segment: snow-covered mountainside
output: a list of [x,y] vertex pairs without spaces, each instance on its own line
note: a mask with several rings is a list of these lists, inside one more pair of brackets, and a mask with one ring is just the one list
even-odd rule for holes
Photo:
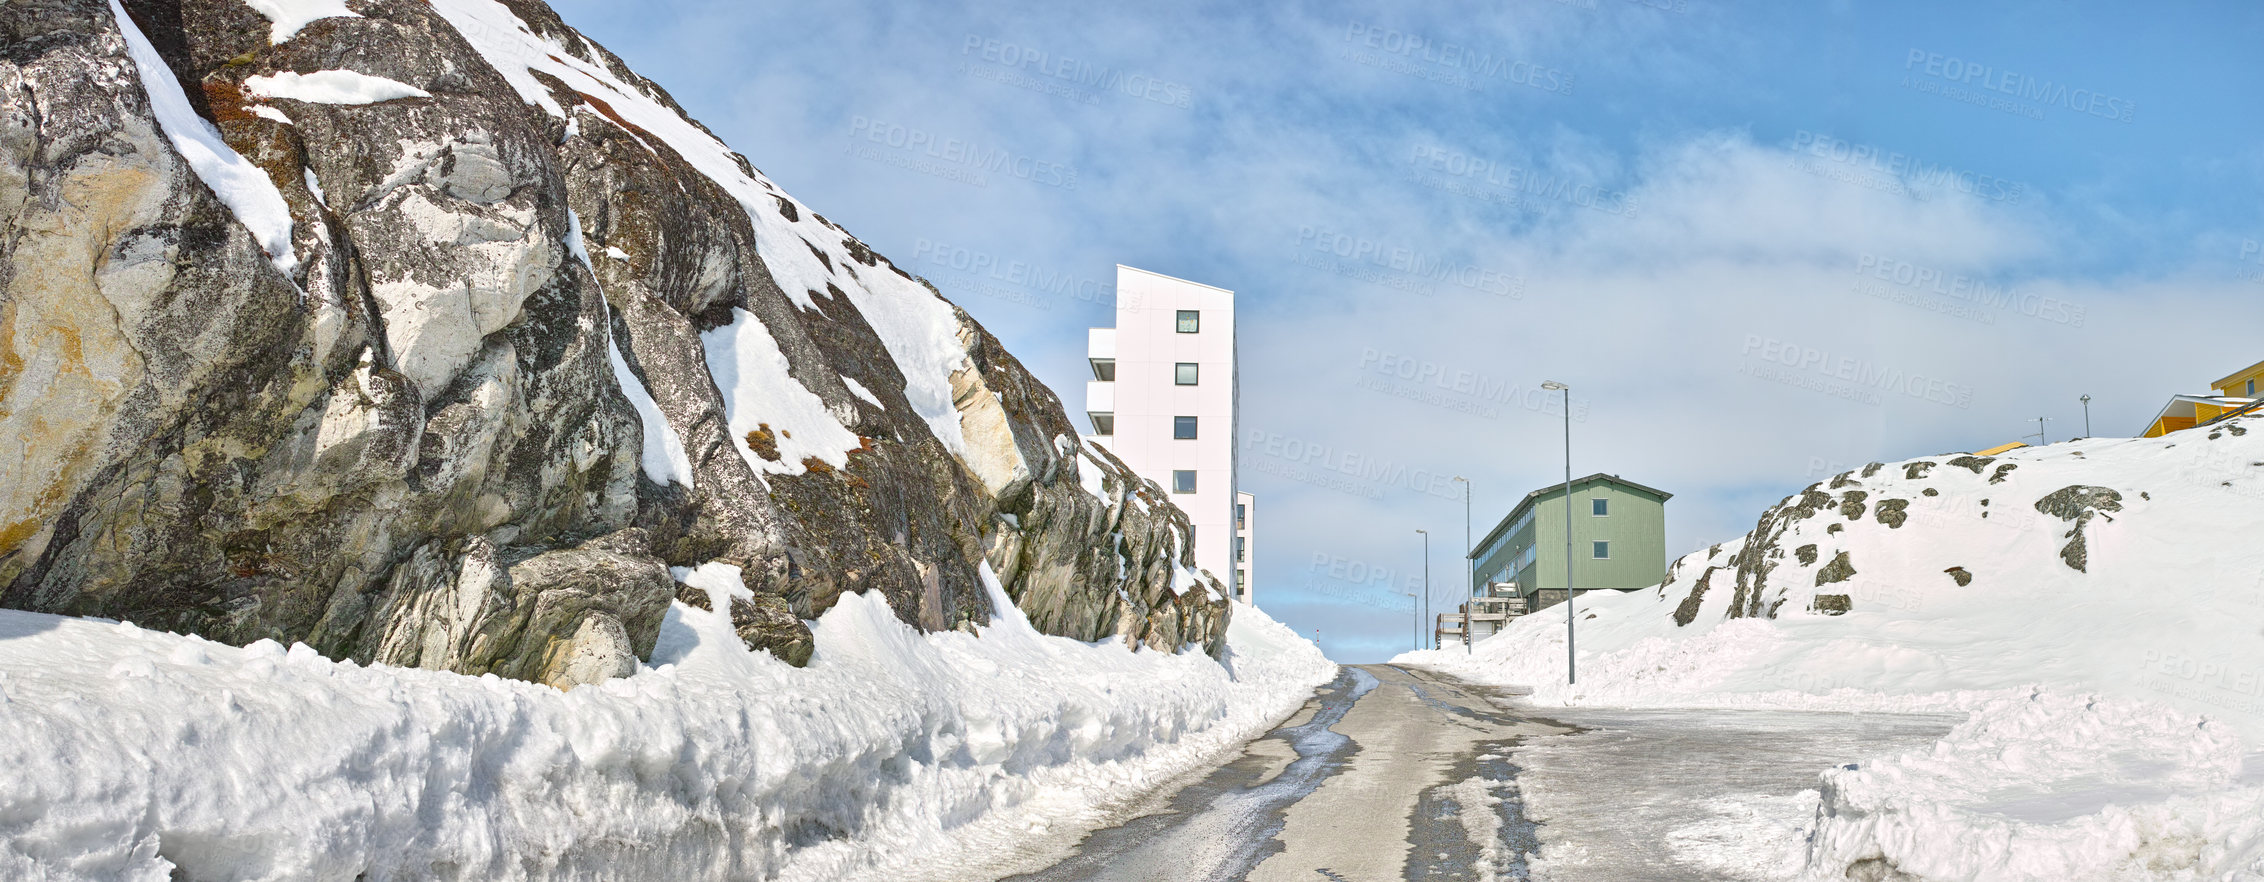
[[1082,639],[1223,652],[1228,606],[1215,581],[1194,573],[1186,519],[1159,489],[1080,441],[1056,399],[963,310],[767,180],[648,81],[530,0],[20,0],[0,13],[0,439],[0,606],[120,619],[235,644],[304,642],[324,656],[572,685],[628,674],[653,651],[671,597],[688,597],[669,567],[737,566],[747,591],[728,603],[742,641],[798,663],[811,651],[807,621],[856,592],[876,591],[900,619],[928,632],[976,626],[998,613],[977,574],[986,561],[1039,631]]
[[1852,764],[1822,774],[1805,864],[1817,879],[2264,879],[2264,640],[2264,419],[2245,418],[2153,439],[2091,439],[1985,457],[1949,455],[1867,466],[1810,487],[1766,511],[1751,534],[1680,558],[1655,590],[1582,596],[1577,612],[1578,686],[1567,686],[1563,608],[1524,618],[1473,648],[1411,653],[1400,658],[1488,682],[1532,686],[1536,704],[1966,711],[1971,718],[1931,752]]
[[[211,880],[984,879],[983,862],[1034,836],[1095,826],[1114,805],[1212,761],[1291,713],[1336,672],[1315,647],[1253,609],[1235,615],[1221,658],[1041,635],[1007,603],[985,566],[979,570],[1005,615],[974,632],[917,633],[876,593],[847,594],[814,624],[815,655],[802,670],[743,647],[728,616],[676,603],[661,626],[652,669],[568,692],[511,680],[326,660],[310,649],[264,641],[242,648],[125,625],[0,610],[0,878],[15,880]],[[746,589],[728,564],[680,574],[716,604]]]

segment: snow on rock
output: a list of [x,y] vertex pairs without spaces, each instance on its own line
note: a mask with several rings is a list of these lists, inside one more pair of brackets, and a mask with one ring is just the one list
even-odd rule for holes
[[670,425],[642,381],[631,371],[615,340],[608,338],[608,356],[616,381],[638,414],[644,436],[641,465],[646,475],[657,483],[678,483],[688,488],[694,485],[693,469],[681,439]]
[[[1106,804],[1200,766],[1292,713],[1335,669],[1309,644],[1252,609],[1234,616],[1224,661],[1045,636],[1031,630],[989,579],[992,600],[1008,612],[980,633],[919,633],[900,622],[878,594],[849,594],[815,624],[816,658],[803,670],[742,647],[727,616],[678,604],[669,611],[651,669],[567,693],[520,681],[329,661],[308,650],[264,641],[242,648],[94,620],[0,610],[0,767],[0,816],[12,819],[0,847],[0,877],[32,879],[583,879],[612,878],[917,879],[956,875],[1039,828],[1099,824]],[[735,575],[700,568],[683,574],[711,590],[735,588]]]
[[404,98],[430,98],[430,92],[387,78],[346,70],[323,70],[305,74],[287,71],[270,76],[253,75],[244,80],[246,91],[263,98],[280,98],[323,104],[360,105]]
[[850,239],[842,231],[784,193],[709,132],[655,96],[643,82],[625,82],[604,65],[586,59],[582,47],[562,47],[533,32],[505,6],[492,0],[437,0],[432,4],[518,92],[523,100],[559,117],[569,116],[533,74],[539,72],[556,77],[578,92],[603,102],[608,111],[665,144],[745,208],[757,236],[757,252],[783,293],[803,309],[818,309],[814,296],[835,291],[845,294],[877,334],[906,381],[905,396],[949,452],[963,457],[968,453],[950,378],[969,364],[956,310],[938,295]]
[[882,401],[873,393],[862,384],[853,378],[843,376],[842,380],[853,394],[877,407],[885,407]]
[[[668,421],[642,380],[629,366],[612,334],[607,333],[608,357],[617,384],[638,414],[643,436],[641,467],[648,477],[657,483],[677,483],[689,488],[694,486],[694,470],[682,439]],[[569,228],[565,243],[569,253],[589,269],[594,283],[595,272],[584,242],[579,218],[570,208],[567,213]]]
[[343,0],[246,0],[246,4],[273,23],[268,37],[271,44],[280,44],[289,40],[307,24],[319,19],[337,17],[360,17],[358,13],[347,8]]
[[800,474],[808,470],[804,460],[814,458],[836,469],[846,465],[848,453],[862,443],[819,397],[790,374],[788,360],[760,318],[742,309],[733,309],[733,322],[700,334],[710,372],[723,396],[729,429],[734,446],[758,474]]
[[288,205],[268,175],[229,147],[215,128],[195,112],[177,80],[149,40],[115,0],[110,0],[110,9],[121,32],[152,109],[169,141],[202,180],[251,232],[276,268],[288,276],[299,262],[291,241],[292,221]]
[[1564,608],[1546,608],[1464,651],[1409,652],[1396,659],[1488,683],[1531,687],[1536,705],[1970,712],[1970,721],[1930,751],[1829,773],[1808,871],[1832,879],[1855,867],[1855,878],[1988,879],[2172,879],[2264,876],[2263,780],[2264,655],[2255,627],[2264,597],[2264,420],[2245,418],[2153,439],[2093,439],[2018,450],[1993,458],[1953,454],[1870,466],[1816,484],[1767,511],[1751,534],[1682,557],[1660,587],[1578,598],[1579,686],[1566,686]]

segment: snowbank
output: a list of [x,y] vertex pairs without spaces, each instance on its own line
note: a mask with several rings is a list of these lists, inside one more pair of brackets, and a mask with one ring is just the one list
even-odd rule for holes
[[1335,669],[1315,648],[1255,610],[1238,608],[1224,665],[1196,652],[1172,655],[1038,635],[992,585],[992,597],[1010,613],[980,633],[919,634],[899,622],[879,596],[848,595],[814,625],[817,652],[806,670],[743,649],[724,616],[678,605],[670,611],[653,665],[635,676],[565,693],[523,682],[336,662],[264,641],[243,649],[121,624],[0,610],[0,813],[0,879],[302,879],[945,878],[966,859],[1043,830],[1100,822],[1106,807],[1206,762],[1292,713]]
[[1927,879],[2195,878],[2245,871],[2264,879],[2264,827],[2237,815],[2264,807],[2240,760],[2264,741],[2264,644],[2255,631],[2264,606],[2264,420],[2245,419],[2156,439],[2097,439],[2017,450],[1993,459],[1938,457],[1874,466],[1818,484],[1769,512],[1753,534],[1683,557],[1659,588],[1581,597],[1578,608],[1579,684],[1565,684],[1565,620],[1560,606],[1520,620],[1473,648],[1409,653],[1395,659],[1487,683],[1530,686],[1537,705],[1971,712],[1970,721],[1931,751],[1828,774],[1809,869],[1831,879],[1866,859]]

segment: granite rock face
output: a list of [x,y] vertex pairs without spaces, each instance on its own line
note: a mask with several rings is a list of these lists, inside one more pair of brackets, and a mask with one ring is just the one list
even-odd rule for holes
[[[849,591],[880,591],[903,620],[928,631],[965,627],[993,616],[984,566],[1041,631],[1171,649],[1221,650],[1229,609],[1217,581],[1193,570],[1189,524],[1158,487],[1079,439],[1056,398],[962,310],[772,184],[651,84],[535,2],[363,0],[287,35],[242,0],[126,0],[123,7],[169,73],[144,81],[108,2],[16,0],[0,10],[0,601],[13,608],[118,618],[237,643],[302,640],[328,655],[574,685],[628,673],[650,651],[675,587],[668,567],[736,564],[753,598],[730,612],[749,645],[806,661],[812,619]],[[172,89],[289,209],[288,255],[274,253],[170,133],[151,101]],[[344,71],[397,84],[396,97],[358,103],[273,87],[278,74]]]

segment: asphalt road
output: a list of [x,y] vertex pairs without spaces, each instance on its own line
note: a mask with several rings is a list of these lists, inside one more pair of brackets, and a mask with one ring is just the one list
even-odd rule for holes
[[1071,857],[1042,871],[1011,878],[1025,882],[1098,879],[1107,882],[1189,882],[1193,880],[1319,880],[1468,879],[1481,862],[1515,871],[1520,852],[1532,848],[1532,830],[1519,820],[1507,747],[1522,737],[1566,733],[1566,728],[1509,712],[1489,692],[1422,670],[1382,666],[1349,667],[1288,722],[1250,745],[1241,757],[1177,791],[1163,810],[1093,833]]
[[1233,761],[1152,800],[1123,823],[1090,834],[1065,858],[1040,871],[1009,877],[1018,882],[1195,882],[1199,880],[1361,882],[1543,878],[1552,882],[1777,879],[1796,869],[1802,824],[1812,811],[1817,770],[1838,762],[1925,745],[1954,722],[1940,717],[1720,711],[1607,712],[1568,711],[1550,720],[1516,709],[1505,695],[1421,669],[1372,665],[1349,667],[1279,728],[1252,743]]

